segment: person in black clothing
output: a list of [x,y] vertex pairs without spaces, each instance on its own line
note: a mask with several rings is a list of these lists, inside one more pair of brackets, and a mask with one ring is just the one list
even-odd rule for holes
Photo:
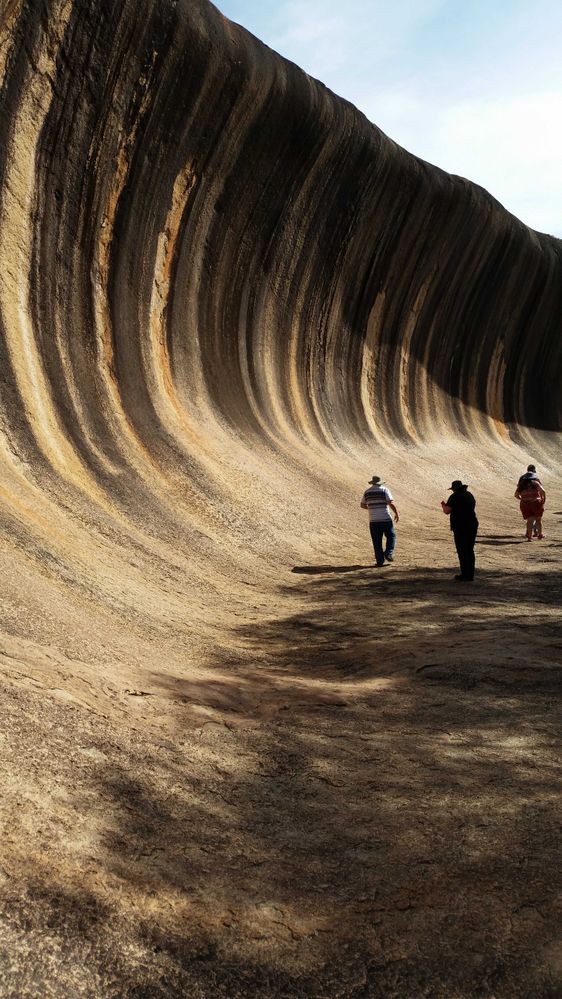
[[442,500],[441,505],[444,514],[450,515],[450,527],[453,532],[454,539],[460,565],[460,574],[456,575],[455,579],[461,581],[472,581],[474,577],[475,564],[474,547],[478,526],[475,510],[476,502],[474,496],[468,491],[468,487],[459,480],[454,480],[451,485],[452,492],[446,502]]

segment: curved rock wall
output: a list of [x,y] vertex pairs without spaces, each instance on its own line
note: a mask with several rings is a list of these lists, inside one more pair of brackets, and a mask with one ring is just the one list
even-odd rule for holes
[[133,0],[12,0],[3,6],[0,51],[0,306],[4,490],[30,524],[40,501],[55,520],[71,505],[86,521],[122,513],[173,548],[179,524],[188,521],[203,554],[236,525],[217,510],[209,524],[218,464],[239,466],[258,444],[304,465],[316,448],[343,455],[373,440],[423,441],[441,434],[518,435],[518,427],[561,430],[562,310],[562,242],[527,229],[480,189],[406,154],[354,109],[200,0],[144,0],[141,17]]

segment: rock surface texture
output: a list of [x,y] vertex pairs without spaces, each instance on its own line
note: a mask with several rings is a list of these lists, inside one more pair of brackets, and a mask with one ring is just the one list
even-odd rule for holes
[[[562,372],[562,240],[529,230],[482,189],[407,154],[352,107],[199,0],[0,0],[0,554],[3,820],[0,890],[2,996],[383,998],[552,997],[562,995],[559,724]],[[480,514],[479,580],[469,594],[451,592],[452,547],[438,504],[457,475],[470,478]],[[358,499],[373,472],[389,477],[402,515],[397,564],[376,576]],[[524,546],[513,482],[533,457],[547,491],[546,542]]]

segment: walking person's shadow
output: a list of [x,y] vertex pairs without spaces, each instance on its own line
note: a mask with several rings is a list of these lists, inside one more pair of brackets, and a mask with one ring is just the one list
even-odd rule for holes
[[373,564],[368,564],[364,565],[358,564],[343,566],[330,565],[306,566],[294,566],[291,571],[295,573],[314,575],[332,573],[338,574],[368,569],[373,568]]
[[476,544],[492,546],[498,546],[520,544],[525,543],[526,539],[524,538],[515,538],[511,535],[507,536],[497,535],[482,535],[476,537]]

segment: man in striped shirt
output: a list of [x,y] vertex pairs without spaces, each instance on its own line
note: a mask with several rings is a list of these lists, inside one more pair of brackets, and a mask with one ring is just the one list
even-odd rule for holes
[[[361,501],[361,508],[369,510],[369,526],[375,554],[376,563],[378,567],[385,566],[385,561],[392,562],[394,558],[393,554],[396,541],[396,535],[390,512],[392,509],[395,523],[399,522],[399,516],[391,494],[380,476],[375,475],[369,482],[370,488],[366,490]],[[383,551],[383,535],[386,539],[386,549]]]

